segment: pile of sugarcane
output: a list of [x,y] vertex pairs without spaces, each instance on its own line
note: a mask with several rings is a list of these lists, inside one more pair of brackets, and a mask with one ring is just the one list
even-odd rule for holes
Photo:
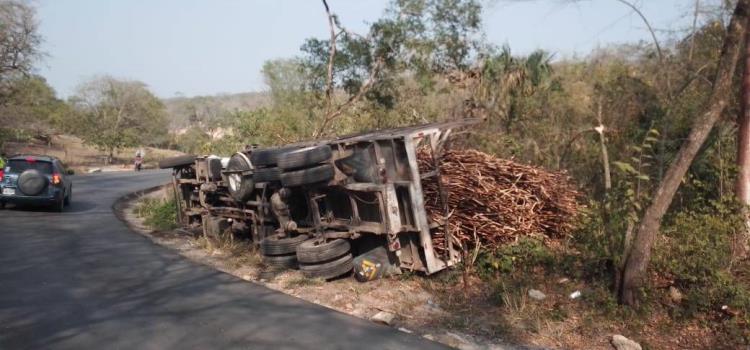
[[[442,252],[446,250],[445,227],[450,231],[458,247],[474,247],[478,245],[490,249],[514,241],[522,236],[533,236],[557,238],[565,236],[571,229],[579,208],[578,200],[581,196],[566,174],[547,171],[539,168],[502,159],[474,150],[448,150],[439,161],[442,181],[439,185],[436,175],[422,180],[426,210],[435,228],[433,239],[437,251]],[[435,169],[435,164],[428,150],[419,150],[420,173],[427,174]],[[447,198],[447,211],[440,198]],[[444,196],[439,192],[442,187]]]

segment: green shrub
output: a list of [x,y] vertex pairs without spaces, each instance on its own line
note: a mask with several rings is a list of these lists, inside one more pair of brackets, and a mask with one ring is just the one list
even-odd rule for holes
[[744,223],[737,204],[728,201],[712,202],[709,208],[677,214],[663,230],[663,239],[658,242],[654,252],[654,268],[659,274],[672,278],[677,286],[684,292],[687,298],[676,312],[681,316],[691,316],[698,312],[717,311],[724,305],[745,310],[750,309],[750,290],[732,276],[730,269],[732,256],[732,241],[737,232],[743,229]]
[[136,208],[136,215],[145,219],[144,224],[156,230],[161,230],[165,231],[174,229],[178,227],[177,222],[177,217],[176,212],[177,208],[174,199],[149,198],[147,197],[142,199],[138,206]]
[[627,214],[621,210],[610,214],[609,225],[604,222],[602,204],[598,202],[591,201],[583,212],[579,215],[577,226],[573,232],[571,242],[578,255],[569,257],[578,262],[578,269],[570,269],[569,273],[575,278],[584,278],[590,281],[611,281],[615,267],[622,261],[623,241],[627,225]]
[[519,239],[516,243],[504,246],[494,251],[485,251],[478,256],[476,264],[477,270],[480,276],[487,277],[493,276],[498,273],[511,273],[519,271],[527,272],[536,267],[551,267],[555,262],[555,258],[546,246],[540,240],[527,237]]

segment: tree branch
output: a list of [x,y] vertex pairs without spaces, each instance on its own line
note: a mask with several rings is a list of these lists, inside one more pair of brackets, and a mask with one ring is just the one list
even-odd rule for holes
[[644,23],[650,33],[658,54],[660,62],[664,63],[664,56],[654,30],[650,23],[643,13],[632,3],[626,0],[615,0],[627,6],[633,10],[641,19]]
[[[376,58],[370,69],[370,73],[367,80],[360,88],[356,94],[351,96],[343,103],[334,108],[333,103],[334,86],[333,82],[334,76],[334,63],[337,51],[336,45],[336,41],[339,35],[343,33],[347,35],[354,36],[364,40],[369,40],[370,38],[349,31],[337,22],[328,5],[327,0],[322,0],[328,19],[330,38],[330,44],[329,57],[327,67],[327,75],[325,92],[326,100],[326,110],[324,119],[319,128],[312,135],[316,138],[325,135],[331,122],[342,114],[344,110],[363,97],[366,92],[370,90],[377,80],[377,76],[385,62],[383,57]],[[338,29],[338,34],[335,30]]]
[[341,115],[346,108],[363,97],[366,92],[373,86],[377,78],[377,75],[382,67],[384,61],[382,58],[378,58],[372,68],[368,79],[355,95],[351,96],[347,101],[338,106],[335,111],[327,114],[323,122],[317,131],[312,135],[316,138],[325,135],[328,124],[336,118]]
[[326,95],[326,115],[331,113],[333,89],[333,77],[334,61],[336,54],[336,42],[337,36],[335,32],[335,28],[334,19],[326,0],[322,0],[328,19],[330,35],[330,42],[329,57],[327,69],[327,75],[325,95]]

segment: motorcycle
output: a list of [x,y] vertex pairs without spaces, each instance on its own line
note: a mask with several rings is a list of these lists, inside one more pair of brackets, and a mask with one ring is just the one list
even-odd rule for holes
[[142,158],[143,157],[137,156],[134,161],[134,165],[135,171],[141,171],[142,169]]

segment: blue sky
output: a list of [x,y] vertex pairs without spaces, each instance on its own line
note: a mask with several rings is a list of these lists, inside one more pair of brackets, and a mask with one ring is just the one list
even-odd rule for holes
[[[260,72],[263,62],[269,59],[295,56],[305,38],[327,36],[327,21],[320,1],[309,0],[37,0],[40,29],[45,41],[43,47],[48,56],[39,64],[39,73],[44,76],[62,97],[69,96],[80,82],[95,75],[104,74],[143,81],[160,97],[172,97],[179,93],[188,96],[257,91],[265,88]],[[484,16],[485,31],[489,41],[498,45],[508,43],[515,53],[525,53],[540,47],[561,56],[582,55],[600,45],[649,39],[648,33],[639,18],[626,7],[614,0],[584,0],[571,4],[564,0],[494,0],[487,4]],[[663,29],[687,28],[694,0],[640,0],[640,7],[656,28]],[[343,24],[354,31],[364,32],[371,22],[380,17],[387,4],[387,0],[329,0],[332,10],[339,15]]]

